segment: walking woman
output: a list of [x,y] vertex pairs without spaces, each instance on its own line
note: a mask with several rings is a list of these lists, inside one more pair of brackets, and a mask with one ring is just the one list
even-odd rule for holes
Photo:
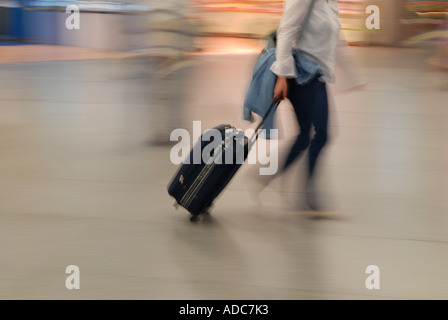
[[[317,197],[315,182],[316,170],[321,152],[328,140],[328,123],[329,110],[327,92],[327,83],[334,81],[334,64],[336,48],[340,40],[339,36],[340,28],[338,9],[338,4],[336,0],[286,0],[284,10],[277,33],[276,61],[271,65],[271,70],[277,77],[273,93],[274,97],[282,100],[286,98],[290,100],[296,115],[300,131],[279,173],[284,173],[297,158],[308,149],[308,169],[305,183],[307,204],[311,210],[322,210]],[[298,52],[319,66],[319,72],[310,80],[303,84],[297,84],[298,72],[293,52]],[[310,6],[312,6],[309,17],[307,14]],[[297,41],[299,32],[301,32],[301,39]],[[314,128],[314,136],[310,135]],[[306,26],[303,25],[306,19]]]

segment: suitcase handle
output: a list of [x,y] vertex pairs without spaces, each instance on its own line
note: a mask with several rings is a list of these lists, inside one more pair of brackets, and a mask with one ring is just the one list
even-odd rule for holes
[[250,140],[252,143],[253,144],[258,138],[259,132],[258,132],[262,127],[267,117],[273,109],[274,109],[278,106],[281,101],[281,99],[277,97],[275,98],[274,98],[270,106],[260,122],[256,128],[255,131],[254,135],[252,136]]

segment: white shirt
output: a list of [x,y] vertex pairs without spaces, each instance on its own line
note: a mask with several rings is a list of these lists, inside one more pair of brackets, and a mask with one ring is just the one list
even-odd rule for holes
[[311,0],[286,0],[284,10],[277,33],[276,60],[271,67],[271,71],[277,75],[292,78],[297,77],[297,72],[293,55],[291,53],[293,48],[300,51],[311,60],[319,65],[324,75],[319,80],[326,82],[334,82],[334,59],[336,46],[339,42],[339,37],[340,27],[338,5],[337,0],[315,0],[314,6],[311,15],[303,33],[300,43],[298,43],[298,36],[308,11],[311,4]]

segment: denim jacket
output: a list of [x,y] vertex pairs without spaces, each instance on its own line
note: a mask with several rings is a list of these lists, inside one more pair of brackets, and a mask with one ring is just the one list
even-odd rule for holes
[[[266,112],[273,101],[273,94],[277,76],[269,69],[276,60],[275,51],[275,47],[262,52],[259,56],[254,68],[252,79],[246,94],[243,107],[243,119],[249,121],[253,121],[252,111],[264,118]],[[322,72],[317,64],[312,61],[299,51],[292,52],[296,60],[297,75],[296,82],[300,85],[305,85],[316,78],[321,76]],[[269,139],[269,130],[274,127],[274,112],[271,113],[265,117],[263,127],[266,131],[266,138]]]

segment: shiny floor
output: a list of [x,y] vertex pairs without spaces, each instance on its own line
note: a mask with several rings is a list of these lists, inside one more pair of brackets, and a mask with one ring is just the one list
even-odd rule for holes
[[[108,59],[0,64],[0,299],[448,299],[448,73],[427,66],[425,61],[432,53],[426,49],[353,47],[353,51],[368,81],[366,86],[354,91],[333,93],[331,111],[331,139],[320,164],[320,190],[327,205],[336,211],[332,219],[313,219],[300,209],[300,183],[305,161],[299,161],[288,175],[272,182],[255,201],[248,192],[256,175],[256,165],[245,165],[215,204],[209,217],[192,224],[185,210],[175,208],[166,188],[177,167],[170,160],[171,145],[150,145],[153,119],[160,122],[163,116],[154,106],[152,77],[147,77],[152,64],[144,59]],[[163,103],[174,103],[181,113],[182,126],[191,132],[194,119],[202,121],[202,130],[227,122],[246,128],[253,125],[242,120],[242,102],[256,54],[216,53],[192,55],[188,73],[181,78],[172,77]],[[286,150],[297,129],[290,106],[285,101],[278,111],[280,132],[279,151]],[[65,281],[71,276],[65,269],[72,264],[79,267],[80,289],[68,290]],[[179,87],[186,89],[182,98],[173,94]],[[365,270],[371,265],[378,267],[372,275]],[[374,283],[380,287],[369,289],[368,283]]]

